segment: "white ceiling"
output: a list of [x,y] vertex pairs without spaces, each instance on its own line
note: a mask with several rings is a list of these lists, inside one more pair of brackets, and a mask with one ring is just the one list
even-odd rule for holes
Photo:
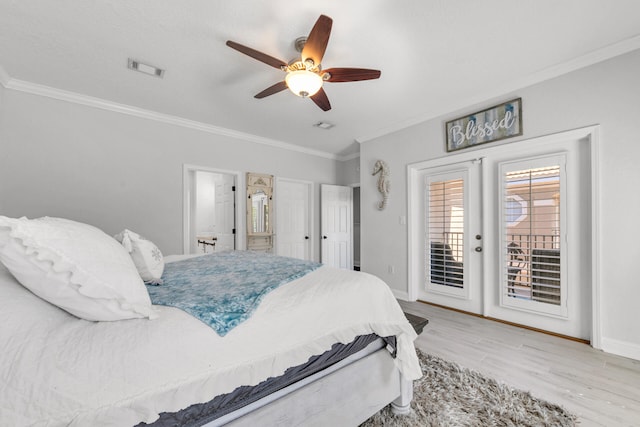
[[[357,143],[557,75],[640,47],[640,1],[634,0],[327,0],[323,1],[251,0],[112,0],[90,1],[66,0],[0,0],[0,80],[8,87],[25,87],[25,82],[53,88],[204,124],[210,128],[237,132],[342,157],[358,151]],[[320,13],[333,17],[333,29],[322,67],[363,67],[383,70],[381,79],[361,82],[324,84],[333,108],[325,113],[310,100],[299,98],[287,91],[257,101],[253,95],[284,78],[283,73],[225,46],[225,41],[230,39],[286,61],[295,57],[294,38],[307,35]],[[128,57],[167,69],[163,80],[127,70]],[[332,130],[322,130],[312,126],[321,120],[335,124]]]

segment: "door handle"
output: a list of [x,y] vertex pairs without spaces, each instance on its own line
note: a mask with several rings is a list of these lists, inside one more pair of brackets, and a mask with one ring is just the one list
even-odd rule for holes
[[306,241],[307,240],[309,239],[309,236],[306,236],[304,237]]
[[482,252],[483,248],[482,250],[482,247],[478,246],[476,248],[475,246],[475,251],[478,252]]
[[327,236],[323,236],[323,239],[327,239]]

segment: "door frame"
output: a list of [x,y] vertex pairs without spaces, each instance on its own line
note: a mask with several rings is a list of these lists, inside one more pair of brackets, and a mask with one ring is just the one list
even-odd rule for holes
[[[355,203],[352,192],[352,216],[353,220],[352,225],[352,252],[353,264],[354,270],[356,266],[355,261],[355,243],[356,239],[355,232]],[[354,192],[357,187],[359,194],[359,199],[360,205],[358,206],[359,214],[359,219],[361,222],[362,215],[361,207],[361,203],[362,191],[360,182],[347,185],[352,188]],[[358,249],[359,247],[358,261],[358,270],[359,272],[362,264],[361,235],[361,229],[359,230]],[[359,224],[361,228],[361,224],[361,223]]]
[[244,174],[238,171],[233,171],[208,167],[189,164],[183,164],[183,254],[189,254],[189,233],[192,226],[191,221],[191,187],[192,183],[191,174],[199,171],[204,172],[233,175],[235,179],[236,190],[234,195],[236,208],[235,213],[235,223],[236,227],[235,240],[235,246],[236,250],[244,250],[246,246],[244,237],[246,226],[244,213],[246,208],[246,203],[244,197],[240,197],[240,192],[244,196],[245,186]]
[[[423,254],[424,236],[416,235],[416,231],[420,229],[421,214],[420,193],[422,186],[420,175],[424,169],[469,161],[502,152],[507,148],[516,152],[534,148],[553,147],[556,143],[570,139],[582,140],[589,145],[590,155],[590,169],[591,209],[590,214],[591,240],[591,345],[598,350],[602,348],[601,278],[600,271],[601,250],[599,242],[601,241],[600,212],[600,124],[519,141],[513,143],[503,143],[485,148],[472,149],[458,154],[448,155],[430,160],[407,164],[407,171],[408,253],[408,297],[411,302],[418,299],[418,290],[424,277],[421,267],[420,258]],[[485,291],[482,303],[482,315],[487,315],[490,295]],[[483,283],[488,283],[490,271],[487,267],[489,262],[485,257],[483,272]],[[491,222],[494,218],[488,218],[484,215],[483,220],[484,233],[492,229]],[[484,239],[486,253],[492,253],[495,249],[490,239]],[[482,197],[482,210],[489,213],[489,197]],[[489,168],[482,168],[482,181],[487,184],[489,179]]]
[[[281,182],[287,182],[306,185],[308,188],[307,215],[309,242],[309,255],[308,253],[309,260],[316,260],[316,235],[314,225],[315,221],[314,212],[314,202],[315,198],[314,189],[314,182],[310,181],[287,178],[276,177],[274,191],[275,204],[277,207],[278,195],[278,184]],[[278,208],[276,212],[274,224],[275,229],[274,232],[276,241],[274,246],[277,255],[278,223]]]

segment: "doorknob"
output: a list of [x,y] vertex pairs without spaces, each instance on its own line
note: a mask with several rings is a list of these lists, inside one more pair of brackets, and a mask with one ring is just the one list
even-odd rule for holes
[[306,236],[304,237],[306,241],[307,240],[309,239],[309,236]]
[[323,235],[323,239],[328,239],[326,238],[328,237]]
[[475,251],[478,252],[482,252],[482,247],[478,246],[476,248],[475,246]]

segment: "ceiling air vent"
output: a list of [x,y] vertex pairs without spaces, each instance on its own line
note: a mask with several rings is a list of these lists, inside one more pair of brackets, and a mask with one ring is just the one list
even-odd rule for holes
[[335,126],[334,124],[326,122],[319,122],[315,124],[314,125],[314,126],[321,129],[328,130]]
[[142,73],[161,78],[163,77],[165,70],[156,67],[151,65],[145,64],[136,60],[129,58],[128,61],[128,68],[132,70],[138,71]]

